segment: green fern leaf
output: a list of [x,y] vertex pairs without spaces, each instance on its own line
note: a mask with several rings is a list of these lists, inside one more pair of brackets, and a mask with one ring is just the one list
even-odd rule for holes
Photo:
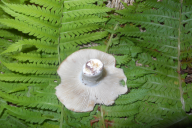
[[5,48],[9,47],[8,46],[12,44],[12,42],[7,40],[3,39],[0,38],[0,47],[3,48],[1,47]]
[[36,0],[30,0],[31,3],[34,3],[42,6],[48,9],[56,10],[61,7],[60,2],[59,1],[51,0],[40,0],[42,1]]
[[156,125],[159,120],[163,120],[164,119],[160,116],[162,115],[147,112],[141,112],[137,115],[136,116],[136,120],[141,121],[143,123],[151,124]]
[[24,33],[28,33],[30,35],[36,36],[38,38],[42,38],[40,39],[48,41],[53,40],[53,41],[57,40],[57,33],[55,33],[52,31],[46,31],[42,29],[40,29],[31,25],[28,24],[22,21],[10,19],[0,19],[0,23],[1,23],[8,26],[19,30],[20,31],[22,31]]
[[9,81],[14,82],[14,81],[18,82],[22,82],[26,83],[26,82],[30,83],[34,82],[32,83],[41,83],[45,82],[58,80],[59,82],[59,78],[55,76],[38,75],[26,75],[16,74],[10,73],[6,73],[4,74],[0,74],[0,80],[5,81]]
[[149,74],[153,74],[154,73],[153,69],[155,69],[153,67],[145,68],[147,67],[143,68],[145,67],[141,68],[143,67],[138,67],[132,68],[134,69],[122,67],[124,71],[124,72],[128,79],[135,79],[142,76]]
[[59,128],[59,123],[58,125],[54,124],[46,123],[44,123],[38,126],[36,125],[37,126],[33,126],[31,127],[35,127],[48,128]]
[[185,102],[185,109],[188,113],[192,107],[191,100],[192,102],[192,84],[188,84],[186,85],[188,86],[184,87],[184,91],[183,95]]
[[62,46],[60,47],[70,48],[78,45],[79,44],[85,44],[89,42],[94,40],[101,39],[107,36],[108,32],[104,31],[105,32],[99,32],[90,34],[86,34],[74,37],[66,36],[68,37],[63,37],[61,38],[61,42],[65,42],[63,43],[59,44]]
[[16,54],[10,56],[12,57],[23,62],[23,61],[27,61],[31,62],[40,63],[49,64],[47,63],[51,64],[55,64],[57,65],[59,63],[57,57],[58,59],[58,55],[49,55],[45,54],[43,55],[31,53],[20,53]]
[[89,4],[91,5],[78,6],[72,7],[69,9],[64,8],[63,13],[65,15],[73,16],[73,17],[77,16],[77,17],[81,15],[94,14],[103,13],[111,11],[112,9],[104,7],[100,7],[95,5],[93,5]]
[[10,52],[21,51],[22,47],[25,45],[34,45],[39,49],[36,51],[43,51],[49,53],[57,53],[57,48],[55,44],[51,44],[44,41],[38,40],[34,40],[28,39],[30,40],[21,40],[11,45],[3,52],[2,53],[2,54]]
[[167,58],[163,58],[159,57],[157,58],[159,59],[153,58],[150,56],[146,54],[141,54],[137,57],[139,58],[139,63],[141,63],[145,65],[155,65],[157,67],[163,66],[164,67],[170,69],[168,68],[177,69],[177,63],[174,63],[174,61]]
[[150,91],[149,91],[147,95],[144,97],[143,98],[144,102],[146,100],[151,102],[160,103],[165,104],[163,103],[168,103],[172,105],[174,105],[178,102],[180,102],[180,94],[178,91],[177,93],[169,92],[168,94],[163,91],[160,91],[152,90]]
[[103,111],[105,114],[105,116],[119,117],[132,116],[138,113],[139,105],[140,104],[136,103],[134,104],[129,105],[117,106],[112,106],[108,107],[106,106],[102,106]]
[[105,52],[106,46],[107,45],[97,45],[99,46],[90,47],[91,49],[95,49]]
[[26,128],[29,126],[26,124],[27,123],[22,120],[20,120],[8,114],[6,110],[5,112],[2,116],[0,121],[1,127],[12,128],[18,128],[19,127]]
[[155,76],[155,77],[152,75],[150,75],[146,77],[147,81],[142,87],[145,88],[149,89],[151,88],[155,90],[158,90],[163,91],[167,93],[172,92],[178,93],[179,92],[179,88],[178,87],[179,81],[177,79],[163,78],[158,75]]
[[61,107],[58,102],[58,101],[54,99],[50,99],[42,97],[29,97],[23,96],[17,97],[14,95],[8,94],[1,92],[0,93],[1,97],[5,99],[10,102],[11,102],[20,106],[20,105],[28,107],[33,107],[33,108],[35,107],[43,109],[47,109],[55,111],[55,110],[60,111],[60,107]]
[[3,37],[5,39],[10,39],[14,41],[18,40],[20,38],[14,34],[14,33],[7,30],[5,30],[1,29],[0,32],[0,37]]
[[90,115],[90,112],[78,113],[74,112],[70,110],[69,110],[64,111],[68,114],[66,115],[69,115],[74,118],[86,117]]
[[66,17],[62,19],[62,24],[68,26],[75,24],[79,25],[83,24],[81,25],[86,25],[96,23],[94,24],[98,23],[105,22],[109,19],[105,18],[101,18],[95,15],[83,15],[85,16],[70,17]]
[[12,4],[4,3],[5,5],[16,12],[17,12],[27,15],[39,18],[41,17],[45,17],[42,19],[47,20],[49,20],[53,22],[57,22],[61,20],[60,19],[61,13],[59,13],[60,11],[60,9],[54,12],[53,10],[49,11],[49,9],[48,9],[37,7],[34,5],[26,5]]
[[139,124],[138,123],[134,121],[134,117],[132,116],[133,117],[124,118],[120,119],[122,118],[114,118],[111,120],[115,123],[110,124],[113,126],[111,127],[118,128],[126,128],[131,127],[129,128],[133,127],[136,128],[141,127],[145,127],[143,125]]
[[131,60],[131,57],[127,55],[123,55],[125,56],[115,56],[115,58],[117,62],[117,64],[121,64],[119,65],[124,64],[125,64]]
[[157,126],[156,124],[156,127],[166,127],[164,128],[173,127],[187,127],[191,126],[191,121],[189,120],[189,116],[187,116],[187,114],[183,111],[179,111],[181,112],[176,112],[172,115],[170,115],[166,117],[162,120],[160,122]]
[[167,10],[176,11],[174,12],[178,11],[179,6],[180,5],[176,3],[171,0],[167,0],[162,2],[158,2],[154,0],[149,0],[145,2],[145,6],[146,5],[153,7],[158,8],[161,10],[164,10],[162,9]]
[[20,73],[29,74],[27,73],[38,74],[56,74],[57,67],[53,65],[39,64],[26,64],[10,63],[3,63],[7,68],[13,71],[15,71]]
[[132,54],[130,55],[134,56],[139,53],[141,52],[141,48],[135,46],[125,47],[121,46],[123,47],[113,47],[109,49],[109,53],[122,54]]
[[16,107],[12,107],[8,105],[5,106],[9,114],[13,115],[11,116],[16,116],[18,118],[26,120],[28,122],[35,123],[39,123],[39,124],[43,122],[45,119],[46,121],[46,118],[41,116],[41,113],[28,110]]
[[28,88],[26,87],[30,85],[28,84],[11,84],[3,82],[0,82],[1,86],[0,87],[1,90],[5,92],[10,93],[18,91],[25,90]]
[[84,26],[80,25],[73,25],[69,26],[67,25],[63,25],[61,29],[61,30],[60,34],[66,36],[64,35],[69,35],[73,36],[74,34],[78,36],[81,34],[86,33],[84,32],[88,33],[87,32],[95,30],[99,28],[99,26],[95,25],[88,25]]
[[128,80],[127,82],[127,86],[130,88],[137,88],[143,86],[141,85],[145,85],[143,84],[148,80],[141,78],[143,77],[139,78],[135,80]]
[[87,4],[94,3],[99,0],[82,0],[84,1],[78,0],[73,1],[67,0],[65,1],[64,2],[65,6],[67,9],[74,6],[83,5]]
[[147,94],[148,90],[144,89],[132,89],[131,92],[128,93],[130,94],[122,95],[115,101],[115,104],[127,104],[132,103],[139,100],[143,98],[143,96],[145,96]]
[[141,106],[139,112],[140,110],[141,114],[137,117],[142,116],[142,111],[144,113],[143,115],[147,114],[145,113],[149,113],[156,114],[157,116],[159,115],[163,115],[161,116],[167,115],[165,114],[171,115],[176,112],[178,112],[181,110],[176,106],[171,106],[167,104],[169,103],[163,104],[155,104],[148,102],[144,102]]
[[52,29],[53,31],[57,31],[58,27],[57,23],[56,25],[55,25],[41,19],[42,20],[36,19],[38,18],[26,16],[18,13],[16,13],[7,7],[1,6],[0,6],[5,12],[18,19],[21,21],[27,22],[29,24],[34,26],[38,28],[42,28],[47,30],[45,31],[49,31],[49,29]]

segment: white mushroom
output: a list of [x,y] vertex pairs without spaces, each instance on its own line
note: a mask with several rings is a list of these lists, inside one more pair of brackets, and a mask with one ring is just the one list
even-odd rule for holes
[[87,49],[83,50],[80,50],[72,54],[63,61],[59,67],[57,71],[61,79],[61,83],[56,87],[56,94],[59,100],[69,109],[76,112],[85,112],[93,110],[96,103],[108,105],[113,105],[114,101],[118,96],[127,92],[127,86],[120,85],[120,80],[124,80],[126,84],[127,77],[124,74],[123,70],[115,67],[115,58],[111,55],[97,50],[91,49]]

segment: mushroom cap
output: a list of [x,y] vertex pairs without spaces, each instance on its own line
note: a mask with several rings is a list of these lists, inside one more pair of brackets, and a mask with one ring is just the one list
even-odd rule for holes
[[[115,58],[111,55],[101,51],[93,49],[84,49],[73,53],[62,62],[57,71],[61,79],[61,83],[55,88],[56,90],[56,94],[59,100],[70,110],[77,112],[83,112],[92,111],[96,103],[108,105],[112,105],[113,104],[115,99],[120,95],[125,93],[128,91],[127,86],[122,86],[120,83],[121,80],[124,80],[126,84],[127,79],[125,75],[124,74],[123,70],[115,67]],[[82,82],[82,68],[85,63],[91,59],[99,59],[104,65],[104,72],[102,77],[99,82],[96,86],[87,86],[83,83]]]

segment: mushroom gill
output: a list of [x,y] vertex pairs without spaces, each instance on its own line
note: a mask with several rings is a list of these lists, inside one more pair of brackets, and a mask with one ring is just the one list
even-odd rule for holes
[[90,49],[83,49],[85,50],[80,50],[72,54],[63,61],[59,67],[57,71],[61,79],[61,83],[56,87],[56,94],[59,100],[69,109],[76,112],[83,112],[92,111],[96,103],[108,105],[113,105],[114,101],[118,96],[127,92],[127,86],[122,86],[119,82],[124,79],[125,83],[127,79],[124,74],[123,70],[115,67],[115,58],[111,55],[98,50]]

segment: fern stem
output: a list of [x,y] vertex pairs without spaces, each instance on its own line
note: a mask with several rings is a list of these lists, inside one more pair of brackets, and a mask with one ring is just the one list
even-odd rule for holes
[[182,82],[180,72],[181,63],[180,60],[180,47],[181,43],[180,39],[181,35],[181,31],[182,23],[181,22],[182,18],[181,20],[182,16],[181,14],[182,12],[182,4],[183,0],[180,0],[181,5],[179,13],[179,21],[178,36],[178,59],[177,57],[178,61],[178,65],[177,69],[178,73],[179,83],[180,95],[181,99],[180,99],[182,104],[182,108],[185,112],[185,104],[183,96]]
[[[107,46],[105,50],[106,54],[107,53],[110,45],[111,45],[113,36],[115,34],[111,34],[110,38],[107,44]],[[118,23],[117,23],[114,28],[114,30],[116,30],[118,26]]]
[[[57,47],[58,51],[58,59],[59,65],[61,63],[60,54],[60,45],[58,43],[58,49]],[[58,40],[58,42],[59,42],[59,41]]]
[[102,106],[100,105],[101,116],[102,128],[105,128],[105,124],[103,114]]

